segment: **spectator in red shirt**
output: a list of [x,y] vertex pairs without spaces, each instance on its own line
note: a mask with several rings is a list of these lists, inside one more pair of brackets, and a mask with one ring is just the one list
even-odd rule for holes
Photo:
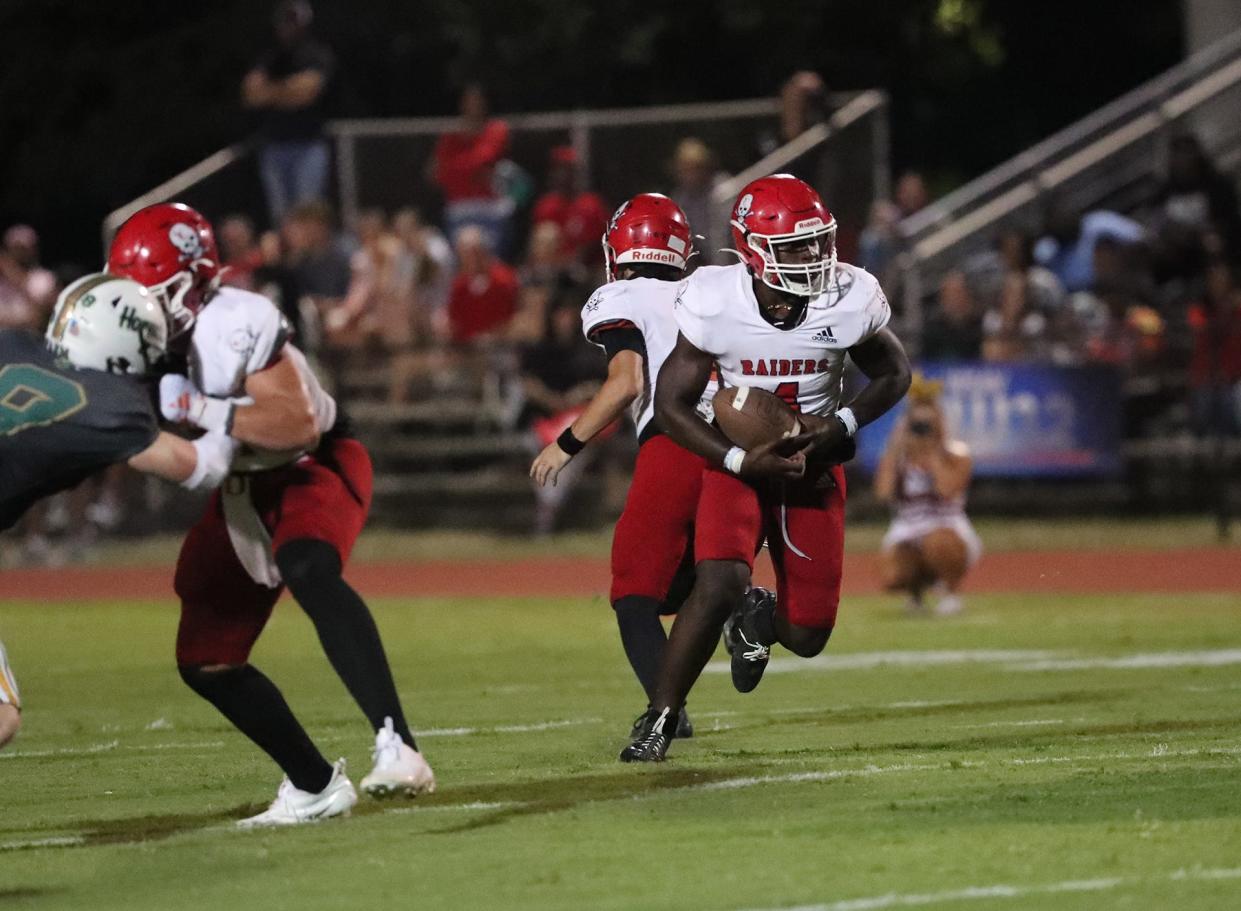
[[549,189],[535,203],[532,216],[532,225],[537,228],[542,222],[553,222],[560,228],[561,252],[570,261],[591,265],[600,261],[602,252],[600,240],[607,226],[609,212],[601,196],[580,188],[579,160],[576,151],[570,146],[558,146],[551,150],[551,163],[547,181]]
[[498,192],[496,184],[496,167],[507,155],[510,129],[503,120],[488,117],[488,102],[482,87],[472,83],[463,90],[460,101],[461,120],[458,128],[439,137],[430,169],[430,175],[441,191],[445,203],[444,220],[449,239],[455,243],[457,234],[467,225],[476,226],[484,232],[492,250],[502,253],[506,250],[509,223],[514,207],[510,199]]
[[459,270],[453,281],[448,304],[449,323],[452,341],[460,344],[482,339],[502,332],[515,314],[519,284],[516,273],[512,268],[495,258],[488,247],[485,233],[478,226],[465,226],[459,231],[456,244]]
[[1201,434],[1218,433],[1231,436],[1241,435],[1241,278],[1239,269],[1222,260],[1217,260],[1208,267],[1206,286],[1202,301],[1191,306],[1187,317],[1193,336],[1193,348],[1190,364],[1190,376],[1195,431]]

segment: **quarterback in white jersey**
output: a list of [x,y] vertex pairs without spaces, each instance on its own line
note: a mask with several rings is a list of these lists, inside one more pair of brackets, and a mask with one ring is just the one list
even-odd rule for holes
[[182,679],[268,754],[288,776],[269,810],[242,823],[249,826],[293,824],[346,814],[358,798],[341,762],[330,764],[316,748],[273,683],[249,663],[250,652],[286,586],[313,621],[328,658],[375,730],[375,766],[360,784],[373,797],[433,791],[434,777],[407,726],[382,644],[367,606],[342,577],[343,567],[368,516],[373,482],[370,457],[288,338],[286,322],[272,301],[251,292],[219,286],[220,271],[212,227],[201,214],[181,204],[161,204],[139,211],[119,229],[110,251],[108,271],[141,282],[160,299],[187,355],[186,375],[169,374],[160,381],[161,411],[167,420],[230,436],[243,444],[224,488],[213,497],[181,548],[174,585],[182,606],[175,656]]
[[[656,395],[656,419],[673,440],[704,458],[708,464],[695,521],[696,586],[673,626],[652,705],[641,728],[621,755],[622,761],[662,761],[671,741],[668,719],[676,716],[723,630],[736,688],[747,693],[757,685],[776,641],[800,656],[816,656],[827,644],[838,609],[843,558],[844,474],[840,464],[853,456],[853,433],[894,406],[909,388],[910,368],[903,347],[887,327],[891,310],[876,280],[864,270],[835,261],[835,221],[813,188],[791,175],[773,175],[747,184],[733,206],[731,224],[738,265],[703,268],[681,283],[675,311],[680,335],[660,374]],[[723,386],[759,387],[781,397],[797,410],[808,433],[743,450],[696,416],[694,406],[714,367]],[[776,571],[778,598],[761,589],[747,590],[756,551],[765,539]],[[839,407],[846,353],[871,382],[847,407]]]
[[[538,484],[555,483],[558,474],[588,441],[630,409],[638,436],[639,451],[626,503],[613,538],[611,600],[628,659],[650,702],[666,639],[659,615],[675,612],[692,584],[692,560],[686,560],[705,462],[666,437],[653,413],[658,372],[676,343],[677,329],[673,308],[678,285],[692,250],[692,234],[684,214],[671,198],[658,194],[641,194],[624,203],[613,216],[603,240],[608,281],[592,294],[581,312],[585,338],[604,349],[608,358],[608,378],[601,389],[561,437],[543,450],[532,464],[531,475]],[[708,419],[713,383],[707,383],[697,405],[698,415]],[[682,708],[677,721],[679,736],[689,736],[693,730]]]

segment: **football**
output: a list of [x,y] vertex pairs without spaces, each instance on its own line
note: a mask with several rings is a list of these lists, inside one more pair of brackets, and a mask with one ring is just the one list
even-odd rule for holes
[[721,389],[714,398],[715,419],[722,432],[737,445],[746,449],[771,441],[796,435],[802,432],[802,426],[796,414],[786,402],[777,396],[760,388],[740,386]]

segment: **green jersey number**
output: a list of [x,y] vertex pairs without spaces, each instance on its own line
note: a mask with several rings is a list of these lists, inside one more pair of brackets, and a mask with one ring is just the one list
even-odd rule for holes
[[81,410],[87,403],[86,391],[80,384],[53,372],[31,364],[10,364],[0,368],[0,436],[11,436],[29,428],[43,426],[64,420]]

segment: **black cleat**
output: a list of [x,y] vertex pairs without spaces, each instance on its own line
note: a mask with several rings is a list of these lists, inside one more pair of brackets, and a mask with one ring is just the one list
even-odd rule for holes
[[[675,735],[675,739],[687,739],[694,737],[694,729],[685,707],[681,708],[679,715]],[[648,703],[647,707],[633,722],[629,735],[631,740],[640,736],[643,731],[646,718],[651,707]]]
[[685,707],[680,708],[675,735],[676,739],[688,739],[694,737],[694,729]]
[[752,587],[725,624],[723,631],[723,642],[731,658],[732,681],[737,692],[748,693],[755,689],[760,681],[770,658],[770,647],[759,643],[754,632],[754,619],[756,614],[774,611],[776,602],[774,593],[761,587]]
[[640,732],[620,754],[619,759],[623,762],[664,762],[675,731],[665,730],[670,714],[670,709],[660,710],[650,709],[642,718]]

